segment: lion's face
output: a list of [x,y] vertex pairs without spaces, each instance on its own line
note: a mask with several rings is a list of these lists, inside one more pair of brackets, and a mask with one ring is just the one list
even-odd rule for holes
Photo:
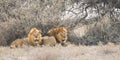
[[55,37],[58,43],[62,43],[66,42],[67,38],[67,29],[64,27],[57,27],[59,28],[54,28],[49,30],[48,33],[48,35],[53,36]]
[[41,31],[35,28],[32,28],[29,34],[28,35],[28,39],[29,37],[28,41],[31,45],[35,46],[39,46],[37,45],[41,44],[42,37],[41,32]]
[[33,40],[37,45],[39,43],[41,36],[40,32],[37,31],[33,33]]
[[67,33],[65,32],[60,32],[62,33],[58,33],[56,36],[57,41],[58,39],[58,42],[63,43],[67,41]]

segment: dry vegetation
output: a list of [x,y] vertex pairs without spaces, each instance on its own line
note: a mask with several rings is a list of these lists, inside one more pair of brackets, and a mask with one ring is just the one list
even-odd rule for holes
[[[120,2],[119,0],[0,0],[0,48],[0,60],[120,60],[119,55],[120,57],[120,4],[119,6]],[[42,34],[43,36],[47,35],[47,31],[52,28],[63,26],[67,28],[68,32],[68,41],[69,41],[74,45],[71,45],[66,47],[58,46],[60,45],[53,47],[31,47],[23,48],[11,49],[8,47],[12,41],[13,41],[17,38],[21,38],[26,37],[28,33],[32,27],[35,27],[42,30]],[[95,16],[90,16],[93,12]],[[108,44],[108,42],[112,42],[114,44]]]
[[[63,26],[67,28],[68,32],[68,39],[71,43],[87,45],[98,45],[96,44],[100,41],[104,44],[108,43],[106,42],[111,42],[119,44],[120,40],[120,20],[119,15],[120,17],[119,6],[120,5],[114,5],[114,3],[118,4],[119,2],[108,1],[91,0],[87,1],[87,0],[84,1],[80,0],[81,1],[77,0],[73,1],[74,0],[65,0],[67,1],[61,0],[44,0],[46,1],[40,0],[35,0],[37,1],[31,0],[0,0],[0,40],[0,45],[5,46],[9,45],[11,42],[17,38],[20,38],[27,37],[27,35],[29,31],[32,27],[35,27],[42,30],[42,35],[44,36],[48,30],[52,28],[57,27]],[[97,17],[88,18],[91,13],[89,12],[93,11],[96,16]],[[74,17],[72,18],[71,19],[70,13],[74,14]],[[104,4],[104,5],[101,4],[105,3]]]
[[98,46],[84,46],[78,45],[80,46],[69,45],[68,47],[64,47],[57,45],[59,46],[51,47],[30,47],[22,49],[23,48],[11,49],[7,47],[0,47],[0,60],[120,60],[119,55],[120,57],[120,45],[116,45],[112,44],[102,45],[101,44]]

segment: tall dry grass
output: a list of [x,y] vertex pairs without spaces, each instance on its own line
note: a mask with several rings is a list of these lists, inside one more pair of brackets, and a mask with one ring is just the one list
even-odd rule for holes
[[23,48],[11,49],[7,47],[0,47],[0,60],[119,60],[120,53],[119,49],[120,51],[120,45],[115,45],[110,43],[106,45],[102,45],[100,43],[99,46],[80,46],[82,45],[77,46],[73,45],[70,45],[66,47],[59,46],[51,47],[33,47]]
[[[42,36],[47,35],[46,32],[50,29],[56,27],[58,27],[63,26],[67,28],[68,32],[68,41],[70,41],[72,43],[79,45],[79,44],[88,45],[97,45],[99,41],[100,42],[103,42],[101,43],[106,44],[108,42],[112,42],[118,44],[119,44],[120,40],[120,31],[119,26],[120,28],[120,23],[119,12],[114,12],[116,15],[117,13],[116,20],[111,18],[108,13],[104,16],[99,18],[98,16],[94,18],[89,19],[85,19],[81,20],[82,21],[77,24],[75,24],[76,20],[80,18],[81,17],[76,17],[72,19],[70,19],[70,17],[66,19],[62,19],[64,16],[63,12],[64,13],[65,13],[67,8],[69,8],[69,5],[74,5],[71,1],[67,0],[66,1],[62,0],[42,0],[0,0],[0,45],[4,46],[8,45],[14,40],[17,38],[20,38],[27,37],[27,35],[29,31],[32,27],[35,27],[42,30]],[[82,10],[80,9],[79,9],[80,11]],[[79,7],[81,7],[80,5]],[[74,6],[73,7],[74,9]],[[72,11],[72,8],[71,9]]]

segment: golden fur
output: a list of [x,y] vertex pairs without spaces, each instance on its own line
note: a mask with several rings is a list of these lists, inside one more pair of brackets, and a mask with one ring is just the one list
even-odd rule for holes
[[46,33],[50,36],[54,36],[55,37],[57,42],[59,43],[63,43],[66,42],[67,38],[67,29],[64,27],[58,27],[56,28],[51,29]]
[[32,28],[29,33],[28,36],[28,43],[33,46],[39,46],[42,42],[42,37],[41,32],[42,34],[41,30],[39,30],[36,28]]
[[71,45],[71,43],[67,41],[64,43],[62,43],[62,46],[66,46]]
[[25,48],[26,47],[28,43],[27,42],[28,39],[26,38],[22,38],[24,39],[17,39],[11,43],[10,48]]
[[56,40],[54,36],[46,36],[42,37],[42,45],[47,46],[55,46],[56,42]]

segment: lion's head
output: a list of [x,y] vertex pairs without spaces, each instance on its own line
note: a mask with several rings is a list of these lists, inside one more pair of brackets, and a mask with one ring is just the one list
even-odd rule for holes
[[67,38],[67,33],[65,32],[61,32],[55,35],[55,36],[58,41],[58,42],[62,43],[66,42]]
[[28,36],[28,41],[30,45],[35,46],[39,46],[40,45],[42,41],[42,37],[41,32],[42,34],[41,30],[39,30],[36,28],[32,28],[29,33]]
[[57,42],[59,43],[63,43],[66,42],[67,38],[67,29],[64,27],[57,27],[59,28],[54,28],[49,30],[47,33],[49,36],[54,36],[55,37]]

